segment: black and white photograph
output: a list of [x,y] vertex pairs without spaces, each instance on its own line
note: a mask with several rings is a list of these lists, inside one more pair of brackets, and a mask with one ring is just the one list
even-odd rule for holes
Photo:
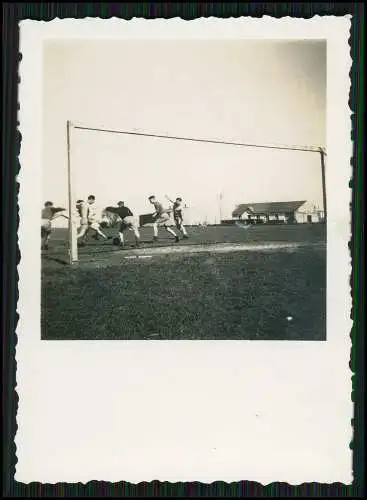
[[349,42],[351,22],[348,17],[202,19],[55,19],[49,22],[25,21],[20,25],[19,104],[19,132],[22,138],[19,159],[19,291],[16,353],[17,387],[16,480],[26,483],[150,482],[155,480],[173,482],[255,481],[265,486],[278,481],[296,485],[312,482],[345,483],[352,481],[353,410],[350,359],[351,337],[351,259],[348,245],[351,229],[351,112],[349,105],[351,59]]
[[326,128],[326,40],[245,40],[46,40],[43,49],[43,141],[41,224],[42,280],[42,340],[326,340],[326,232],[327,210],[325,171],[327,167]]

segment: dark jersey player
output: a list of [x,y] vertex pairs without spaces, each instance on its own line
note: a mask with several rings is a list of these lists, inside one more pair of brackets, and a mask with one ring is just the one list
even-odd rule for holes
[[50,238],[52,230],[52,221],[61,216],[67,218],[69,218],[65,214],[61,213],[66,209],[58,207],[54,207],[53,202],[48,201],[44,204],[44,208],[41,211],[41,243],[42,249],[47,250],[48,248],[48,242]]
[[117,207],[106,207],[105,213],[115,214],[122,219],[119,230],[119,238],[118,242],[122,247],[124,244],[124,233],[126,230],[130,230],[134,232],[136,242],[136,246],[139,246],[140,242],[140,237],[139,226],[136,218],[128,207],[125,206],[124,202],[120,201],[117,203]]
[[183,224],[182,203],[182,198],[178,197],[174,202],[170,199],[167,196],[167,198],[173,205],[173,216],[177,229],[181,231],[183,233],[183,237],[187,240],[188,236],[186,229]]

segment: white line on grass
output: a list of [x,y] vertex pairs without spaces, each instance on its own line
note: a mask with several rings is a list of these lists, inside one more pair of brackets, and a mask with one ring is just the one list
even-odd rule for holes
[[311,246],[315,246],[314,244],[290,243],[255,244],[227,244],[193,245],[177,246],[175,247],[171,246],[133,250],[136,256],[142,258],[152,257],[153,255],[172,254],[186,254],[205,253],[209,252],[214,253],[226,253],[240,251],[251,251],[274,250],[278,250],[282,249],[287,250],[295,250],[301,247]]
[[128,259],[147,259],[152,258],[152,255],[134,255],[132,256],[126,256],[123,258]]
[[[273,251],[277,251],[294,252],[301,248],[306,248],[315,247],[325,248],[326,245],[322,243],[279,243],[257,244],[231,244],[221,243],[223,244],[192,245],[157,247],[159,248],[145,248],[117,251],[115,251],[111,254],[98,259],[98,261],[79,261],[84,266],[100,267],[102,266],[117,265],[121,263],[121,259],[131,260],[148,259],[165,255],[186,255],[222,253],[240,252]],[[126,255],[127,251],[130,254]]]

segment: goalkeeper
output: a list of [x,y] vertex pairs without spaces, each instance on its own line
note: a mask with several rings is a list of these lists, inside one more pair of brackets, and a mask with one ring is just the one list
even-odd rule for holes
[[136,246],[140,246],[140,235],[138,223],[131,210],[127,207],[123,201],[119,201],[116,208],[111,206],[105,208],[104,213],[103,219],[101,225],[112,226],[116,221],[116,216],[114,219],[113,215],[117,216],[121,220],[118,235],[118,239],[114,239],[114,243],[124,246],[124,233],[128,230],[133,231],[135,238]]

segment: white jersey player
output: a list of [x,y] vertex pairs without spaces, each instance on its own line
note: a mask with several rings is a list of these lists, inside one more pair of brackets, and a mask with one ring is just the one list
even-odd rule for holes
[[176,242],[178,242],[179,238],[177,234],[167,225],[170,219],[170,215],[168,210],[164,208],[162,204],[157,200],[154,195],[153,195],[148,198],[150,203],[154,206],[155,210],[153,214],[153,221],[154,219],[153,228],[154,234],[153,238],[154,242],[158,240],[158,226],[163,226],[167,232],[174,236]]
[[85,246],[85,241],[87,234],[90,229],[95,231],[96,235],[101,236],[104,240],[111,239],[101,231],[98,215],[95,206],[95,196],[91,194],[88,198],[87,203],[80,199],[77,203],[77,207],[81,220],[80,230],[77,236],[77,238],[81,240],[81,246]]

